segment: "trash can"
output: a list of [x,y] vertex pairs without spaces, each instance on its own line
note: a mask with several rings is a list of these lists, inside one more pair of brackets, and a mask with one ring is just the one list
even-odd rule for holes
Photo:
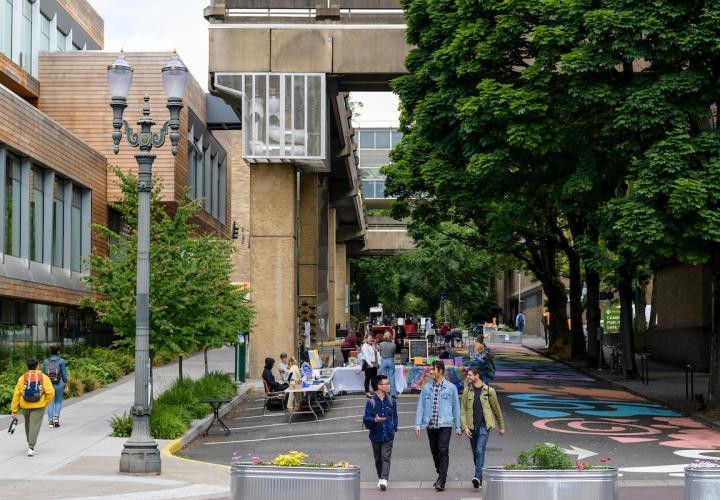
[[249,339],[249,334],[245,332],[240,332],[237,337],[237,342],[235,345],[235,380],[238,382],[246,382],[247,362],[247,346]]

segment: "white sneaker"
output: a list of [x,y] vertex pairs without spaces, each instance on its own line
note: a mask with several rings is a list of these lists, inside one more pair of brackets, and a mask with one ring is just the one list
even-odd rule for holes
[[383,491],[385,491],[387,488],[388,483],[386,479],[381,479],[380,482],[380,489]]
[[27,456],[31,457],[35,455],[34,450],[33,448],[28,448],[27,455]]
[[380,478],[377,484],[377,487],[380,489],[382,489],[383,480],[381,479]]

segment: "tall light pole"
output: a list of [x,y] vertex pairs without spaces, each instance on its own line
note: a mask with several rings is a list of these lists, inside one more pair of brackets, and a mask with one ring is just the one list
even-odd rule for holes
[[169,130],[172,153],[176,154],[179,139],[180,113],[183,106],[182,99],[187,79],[187,70],[175,53],[162,71],[162,79],[167,97],[167,107],[170,112],[170,118],[156,134],[152,132],[153,121],[150,117],[149,96],[144,97],[143,117],[137,122],[141,130],[136,133],[122,117],[127,104],[127,95],[132,84],[133,70],[122,53],[107,70],[108,81],[112,97],[110,105],[113,111],[113,133],[114,153],[118,154],[124,126],[126,138],[130,146],[139,148],[140,152],[135,155],[138,166],[138,200],[136,314],[135,361],[135,385],[134,404],[130,411],[133,422],[131,435],[124,445],[120,461],[120,472],[133,473],[160,474],[161,464],[158,447],[150,432],[150,404],[149,389],[150,379],[149,334],[150,313],[149,308],[150,271],[150,206],[152,186],[152,165],[156,155],[151,152],[153,147],[162,147]]

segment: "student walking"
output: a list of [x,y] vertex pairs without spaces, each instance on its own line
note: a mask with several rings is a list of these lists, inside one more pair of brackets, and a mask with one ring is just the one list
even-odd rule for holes
[[13,419],[17,418],[18,406],[22,411],[25,421],[25,429],[28,445],[27,456],[34,456],[35,448],[43,419],[45,408],[55,395],[53,385],[48,377],[38,370],[38,361],[31,357],[27,362],[28,371],[19,378],[16,386],[11,405],[11,415]]
[[472,482],[474,488],[479,488],[482,484],[482,471],[484,464],[486,448],[490,430],[498,426],[500,436],[505,435],[505,424],[495,390],[483,382],[480,366],[472,366],[468,372],[468,377],[470,381],[461,398],[461,420],[463,431],[471,441],[471,448],[473,455],[475,470]]
[[366,403],[363,421],[366,427],[370,430],[369,437],[372,445],[377,474],[379,479],[377,487],[384,492],[387,488],[391,462],[391,458],[395,434],[398,429],[397,405],[395,399],[389,397],[390,385],[388,378],[384,375],[379,375],[376,380],[377,388],[376,394]]
[[43,361],[42,372],[51,380],[55,394],[53,399],[48,402],[47,409],[48,424],[51,428],[60,426],[60,414],[62,406],[63,392],[68,379],[65,360],[59,354],[59,345],[52,345],[50,348],[51,356]]
[[419,398],[416,411],[415,428],[416,438],[420,438],[422,429],[427,429],[428,438],[433,459],[438,477],[433,486],[438,491],[444,491],[449,463],[449,444],[453,428],[458,438],[461,436],[460,404],[457,389],[454,384],[444,379],[445,367],[444,362],[435,360],[430,367],[432,382],[424,385]]

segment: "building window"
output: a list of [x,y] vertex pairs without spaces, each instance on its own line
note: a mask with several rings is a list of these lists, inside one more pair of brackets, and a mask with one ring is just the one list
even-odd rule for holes
[[82,223],[82,190],[78,187],[73,185],[72,194],[71,217],[71,253],[70,260],[71,270],[77,272],[81,272],[81,264],[83,236]]
[[375,133],[375,149],[391,149],[391,135],[390,131],[379,131]]
[[0,28],[2,32],[0,36],[1,50],[4,55],[9,58],[12,58],[12,38],[13,16],[13,0],[0,0],[2,3],[0,7],[2,10]]
[[44,15],[40,15],[40,20],[41,24],[40,29],[40,42],[39,51],[50,52],[50,40],[51,20]]
[[23,0],[22,11],[21,40],[20,59],[19,63],[28,73],[32,73],[32,4],[29,0]]
[[21,194],[22,186],[21,166],[19,158],[13,155],[8,154],[6,164],[6,174],[5,185],[6,191],[5,206],[5,253],[19,257],[21,256],[21,234],[22,198]]
[[81,51],[82,49],[82,47],[81,47],[74,42],[73,41],[72,46],[74,51]]
[[44,172],[40,168],[33,166],[31,170],[31,184],[33,188],[30,194],[30,259],[37,262],[43,262],[44,222]]
[[195,199],[200,199],[205,196],[204,183],[204,177],[205,157],[204,152],[200,149],[196,149],[195,156]]
[[53,222],[53,244],[52,265],[56,267],[63,267],[64,253],[64,211],[65,205],[63,180],[56,179],[54,187],[54,199]]
[[195,160],[196,154],[194,145],[192,139],[193,130],[191,129],[189,132],[189,136],[191,139],[188,145],[188,196],[191,200],[195,198],[195,183],[196,185],[195,176],[196,169]]
[[58,51],[65,51],[66,49],[67,37],[68,36],[58,29],[57,32],[57,40],[56,47]]

